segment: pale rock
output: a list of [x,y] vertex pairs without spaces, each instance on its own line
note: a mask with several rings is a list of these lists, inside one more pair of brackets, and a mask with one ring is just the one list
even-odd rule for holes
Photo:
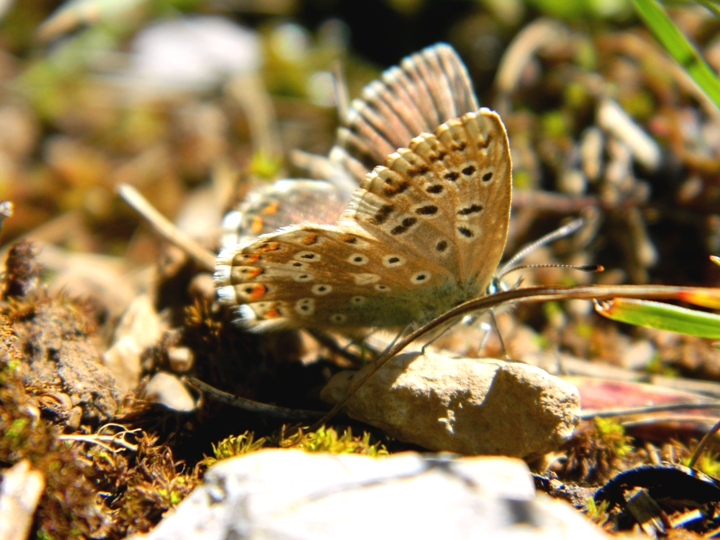
[[[448,451],[468,455],[489,454],[528,458],[537,457],[556,449],[571,436],[580,411],[579,394],[574,386],[534,366],[488,359],[453,359],[434,354],[407,353],[391,359],[352,396],[345,406],[348,416],[380,428],[399,440],[419,445],[432,451]],[[344,396],[353,376],[351,372],[342,372],[333,377],[321,393],[322,400],[335,404]],[[358,377],[372,365],[359,372]]]
[[34,514],[45,487],[45,478],[41,472],[33,469],[28,459],[23,459],[11,467],[2,471],[0,486],[0,540],[24,540],[29,537],[32,527]]
[[365,539],[506,539],[599,539],[608,537],[567,505],[544,499],[538,504],[535,499],[533,481],[526,465],[520,460],[500,457],[462,458],[445,455],[422,455],[410,452],[382,458],[357,455],[310,454],[295,450],[262,450],[223,461],[210,468],[205,475],[204,484],[198,487],[149,534],[132,538],[155,540],[199,540],[292,538],[296,540]]
[[194,363],[194,353],[189,347],[181,346],[177,346],[175,347],[170,347],[167,352],[168,361],[172,371],[178,373],[183,373],[189,371],[192,367]]
[[112,345],[103,354],[103,364],[113,373],[122,392],[126,392],[136,387],[139,381],[141,370],[141,354],[146,348],[159,343],[166,325],[154,308],[152,301],[148,295],[141,295],[134,299],[121,318],[114,332]]
[[177,377],[171,374],[164,372],[155,373],[144,388],[144,396],[172,410],[179,412],[190,412],[196,409],[196,403],[187,389]]

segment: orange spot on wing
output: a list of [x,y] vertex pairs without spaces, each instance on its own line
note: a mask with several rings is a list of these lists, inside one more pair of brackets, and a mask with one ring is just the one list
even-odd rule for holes
[[278,204],[277,202],[273,202],[264,208],[261,212],[261,214],[268,215],[272,215],[276,213],[278,209]]
[[339,236],[339,240],[346,243],[350,243],[353,244],[357,243],[357,238],[354,236],[350,234],[342,234]]
[[250,229],[253,234],[257,234],[261,231],[263,226],[263,222],[262,218],[256,216],[252,221]]
[[260,268],[253,268],[253,269],[247,272],[246,274],[246,278],[248,279],[252,279],[256,277],[264,272],[264,269]]
[[258,248],[258,252],[267,252],[276,251],[280,249],[280,244],[277,242],[267,242],[269,243],[263,245]]
[[263,317],[269,319],[278,318],[281,316],[278,310],[274,308],[272,308],[263,314]]
[[303,238],[301,242],[305,245],[312,245],[316,243],[317,243],[318,235],[313,233],[309,233],[311,234],[308,234]]
[[[248,293],[248,300],[252,302],[252,301],[256,301],[260,299],[267,291],[267,287],[262,284],[258,283],[251,285],[251,289]],[[246,287],[246,291],[248,290]]]

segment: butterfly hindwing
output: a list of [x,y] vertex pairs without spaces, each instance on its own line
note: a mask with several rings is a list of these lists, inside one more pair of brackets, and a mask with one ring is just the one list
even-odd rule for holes
[[[338,226],[295,226],[264,236],[239,251],[229,251],[220,255],[216,277],[220,296],[225,302],[245,306],[243,317],[248,326],[260,329],[291,327],[338,328],[397,327],[415,319],[430,319],[438,308],[438,302],[447,303],[446,310],[458,301],[450,296],[454,287],[452,277],[443,267],[414,254],[390,250],[379,240],[369,235],[361,228],[351,224]],[[438,300],[437,292],[446,290]]]
[[470,79],[462,62],[452,47],[441,43],[425,49],[404,59],[399,67],[393,67],[385,71],[380,79],[368,85],[363,91],[362,98],[353,101],[337,134],[337,141],[330,153],[330,159],[348,171],[360,182],[374,167],[383,163],[386,157],[397,149],[407,146],[410,140],[423,132],[432,133],[435,128],[446,121],[477,110],[478,106]]

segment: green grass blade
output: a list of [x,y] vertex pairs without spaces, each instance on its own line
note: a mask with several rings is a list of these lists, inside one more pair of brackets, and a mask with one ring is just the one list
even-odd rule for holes
[[714,103],[716,107],[720,110],[720,81],[715,73],[672,21],[662,6],[655,0],[633,0],[636,10],[644,21],[667,51],[688,73],[698,85]]
[[596,311],[603,316],[613,320],[639,326],[647,327],[676,332],[684,334],[715,339],[720,339],[720,316],[658,302],[619,298],[608,302],[596,303]]

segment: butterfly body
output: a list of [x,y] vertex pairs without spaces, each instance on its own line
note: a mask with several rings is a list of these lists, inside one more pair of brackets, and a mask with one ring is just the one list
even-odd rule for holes
[[499,115],[485,108],[442,123],[431,133],[423,133],[387,157],[384,164],[367,173],[344,213],[335,225],[302,224],[281,229],[247,245],[224,251],[218,258],[216,278],[220,299],[239,306],[242,319],[248,327],[259,330],[301,327],[349,331],[377,327],[401,327],[413,322],[424,323],[465,300],[483,295],[502,257],[509,220],[511,197],[511,165],[507,135]]

